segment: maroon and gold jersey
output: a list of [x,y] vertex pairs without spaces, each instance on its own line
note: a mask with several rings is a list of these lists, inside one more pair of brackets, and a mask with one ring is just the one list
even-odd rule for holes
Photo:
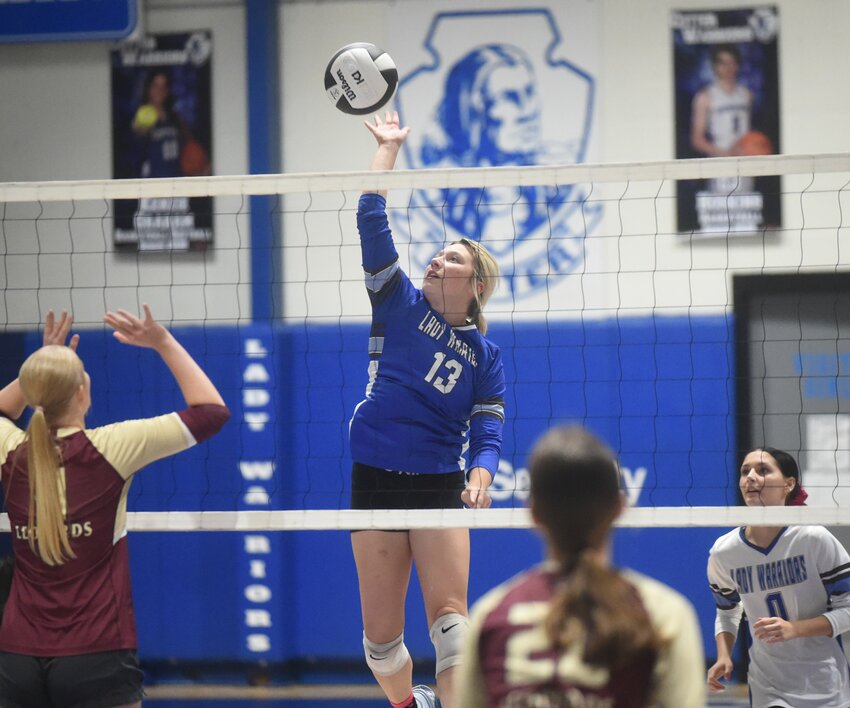
[[222,406],[201,406],[148,419],[132,420],[92,429],[63,428],[56,431],[63,464],[58,482],[65,507],[69,540],[76,556],[57,566],[48,566],[29,546],[28,511],[29,489],[24,432],[6,418],[0,417],[0,472],[11,526],[15,563],[12,587],[0,627],[0,651],[36,656],[61,656],[137,648],[136,629],[132,602],[126,533],[126,499],[132,476],[145,465],[188,448],[215,433],[228,418],[227,409]]
[[622,572],[623,576],[635,589],[661,636],[670,643],[657,654],[649,653],[614,671],[584,663],[579,645],[566,650],[554,649],[543,626],[559,581],[553,564],[542,564],[496,588],[482,598],[473,609],[470,631],[461,668],[459,704],[466,708],[643,708],[650,705],[680,708],[694,708],[704,705],[704,662],[699,630],[694,610],[685,598],[659,582],[630,571]]

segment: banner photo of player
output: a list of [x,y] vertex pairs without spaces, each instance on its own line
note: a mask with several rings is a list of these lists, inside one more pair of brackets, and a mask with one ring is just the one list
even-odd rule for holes
[[[210,175],[212,170],[211,119],[211,66],[212,40],[209,32],[154,35],[121,45],[111,53],[112,80],[113,174],[115,179],[142,178],[167,178]],[[118,250],[159,251],[203,250],[213,242],[212,197],[116,200],[114,207],[114,243]]]
[[[776,7],[764,6],[758,8],[709,11],[674,11],[670,22],[673,29],[677,159],[775,154],[780,152],[778,53],[779,16]],[[698,235],[721,234],[753,234],[781,226],[780,181],[778,176],[752,178],[732,175],[722,178],[677,182],[677,202],[678,232]]]

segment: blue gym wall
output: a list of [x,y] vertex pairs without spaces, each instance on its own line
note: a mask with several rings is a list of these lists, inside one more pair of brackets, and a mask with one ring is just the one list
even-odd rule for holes
[[[586,424],[618,451],[623,467],[648,469],[638,505],[723,505],[735,502],[732,481],[735,464],[731,321],[721,318],[652,318],[594,323],[494,324],[490,335],[503,349],[508,385],[503,484],[512,485],[511,469],[520,469],[535,438],[551,423],[572,421]],[[145,469],[134,480],[129,501],[131,511],[240,510],[249,484],[240,473],[239,462],[269,455],[275,461],[275,474],[266,484],[272,509],[346,508],[349,488],[348,419],[365,386],[367,326],[209,327],[175,331],[220,387],[233,416],[219,436],[183,454]],[[246,598],[246,558],[243,532],[132,533],[130,537],[133,579],[142,657],[148,661],[244,661],[256,658],[246,648],[244,611],[253,607],[269,608],[273,618],[266,661],[359,661],[362,650],[356,577],[347,531],[270,533],[273,544],[271,599],[257,604]],[[93,404],[88,423],[92,426],[131,417],[152,415],[182,406],[179,393],[165,367],[151,351],[122,347],[103,331],[84,331],[79,350],[92,377]],[[709,654],[712,650],[713,604],[707,591],[704,572],[708,548],[722,530],[618,530],[615,543],[615,562],[642,570],[673,585],[697,604]],[[534,533],[523,530],[474,531],[470,599],[540,559],[542,547]],[[271,364],[271,420],[258,444],[247,436],[242,399],[243,375],[248,362],[240,356],[246,339],[265,338]],[[407,639],[413,656],[430,657],[431,650],[415,580],[408,607]],[[496,505],[523,503],[513,497]],[[28,350],[36,345],[35,335],[29,335]]]

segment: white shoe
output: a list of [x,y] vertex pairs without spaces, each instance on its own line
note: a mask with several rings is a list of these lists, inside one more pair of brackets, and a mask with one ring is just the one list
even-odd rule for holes
[[416,701],[417,708],[437,708],[437,700],[434,691],[429,687],[425,685],[418,685],[413,688],[413,695]]

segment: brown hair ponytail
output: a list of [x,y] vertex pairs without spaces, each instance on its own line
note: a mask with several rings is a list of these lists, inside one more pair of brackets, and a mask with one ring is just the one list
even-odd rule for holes
[[654,653],[662,646],[636,590],[615,571],[596,560],[595,554],[587,551],[580,553],[572,569],[567,572],[552,601],[551,609],[545,621],[547,635],[556,648],[565,649],[577,643],[583,644],[583,660],[588,664],[613,669],[627,664],[641,654]]
[[546,632],[556,648],[564,649],[581,643],[583,660],[588,664],[613,669],[655,652],[663,646],[663,642],[651,623],[636,589],[607,564],[605,549],[612,525],[622,507],[618,468],[614,456],[606,446],[590,433],[578,427],[551,428],[534,446],[529,464],[532,515],[547,537],[550,554],[560,565],[562,576],[545,623]]

